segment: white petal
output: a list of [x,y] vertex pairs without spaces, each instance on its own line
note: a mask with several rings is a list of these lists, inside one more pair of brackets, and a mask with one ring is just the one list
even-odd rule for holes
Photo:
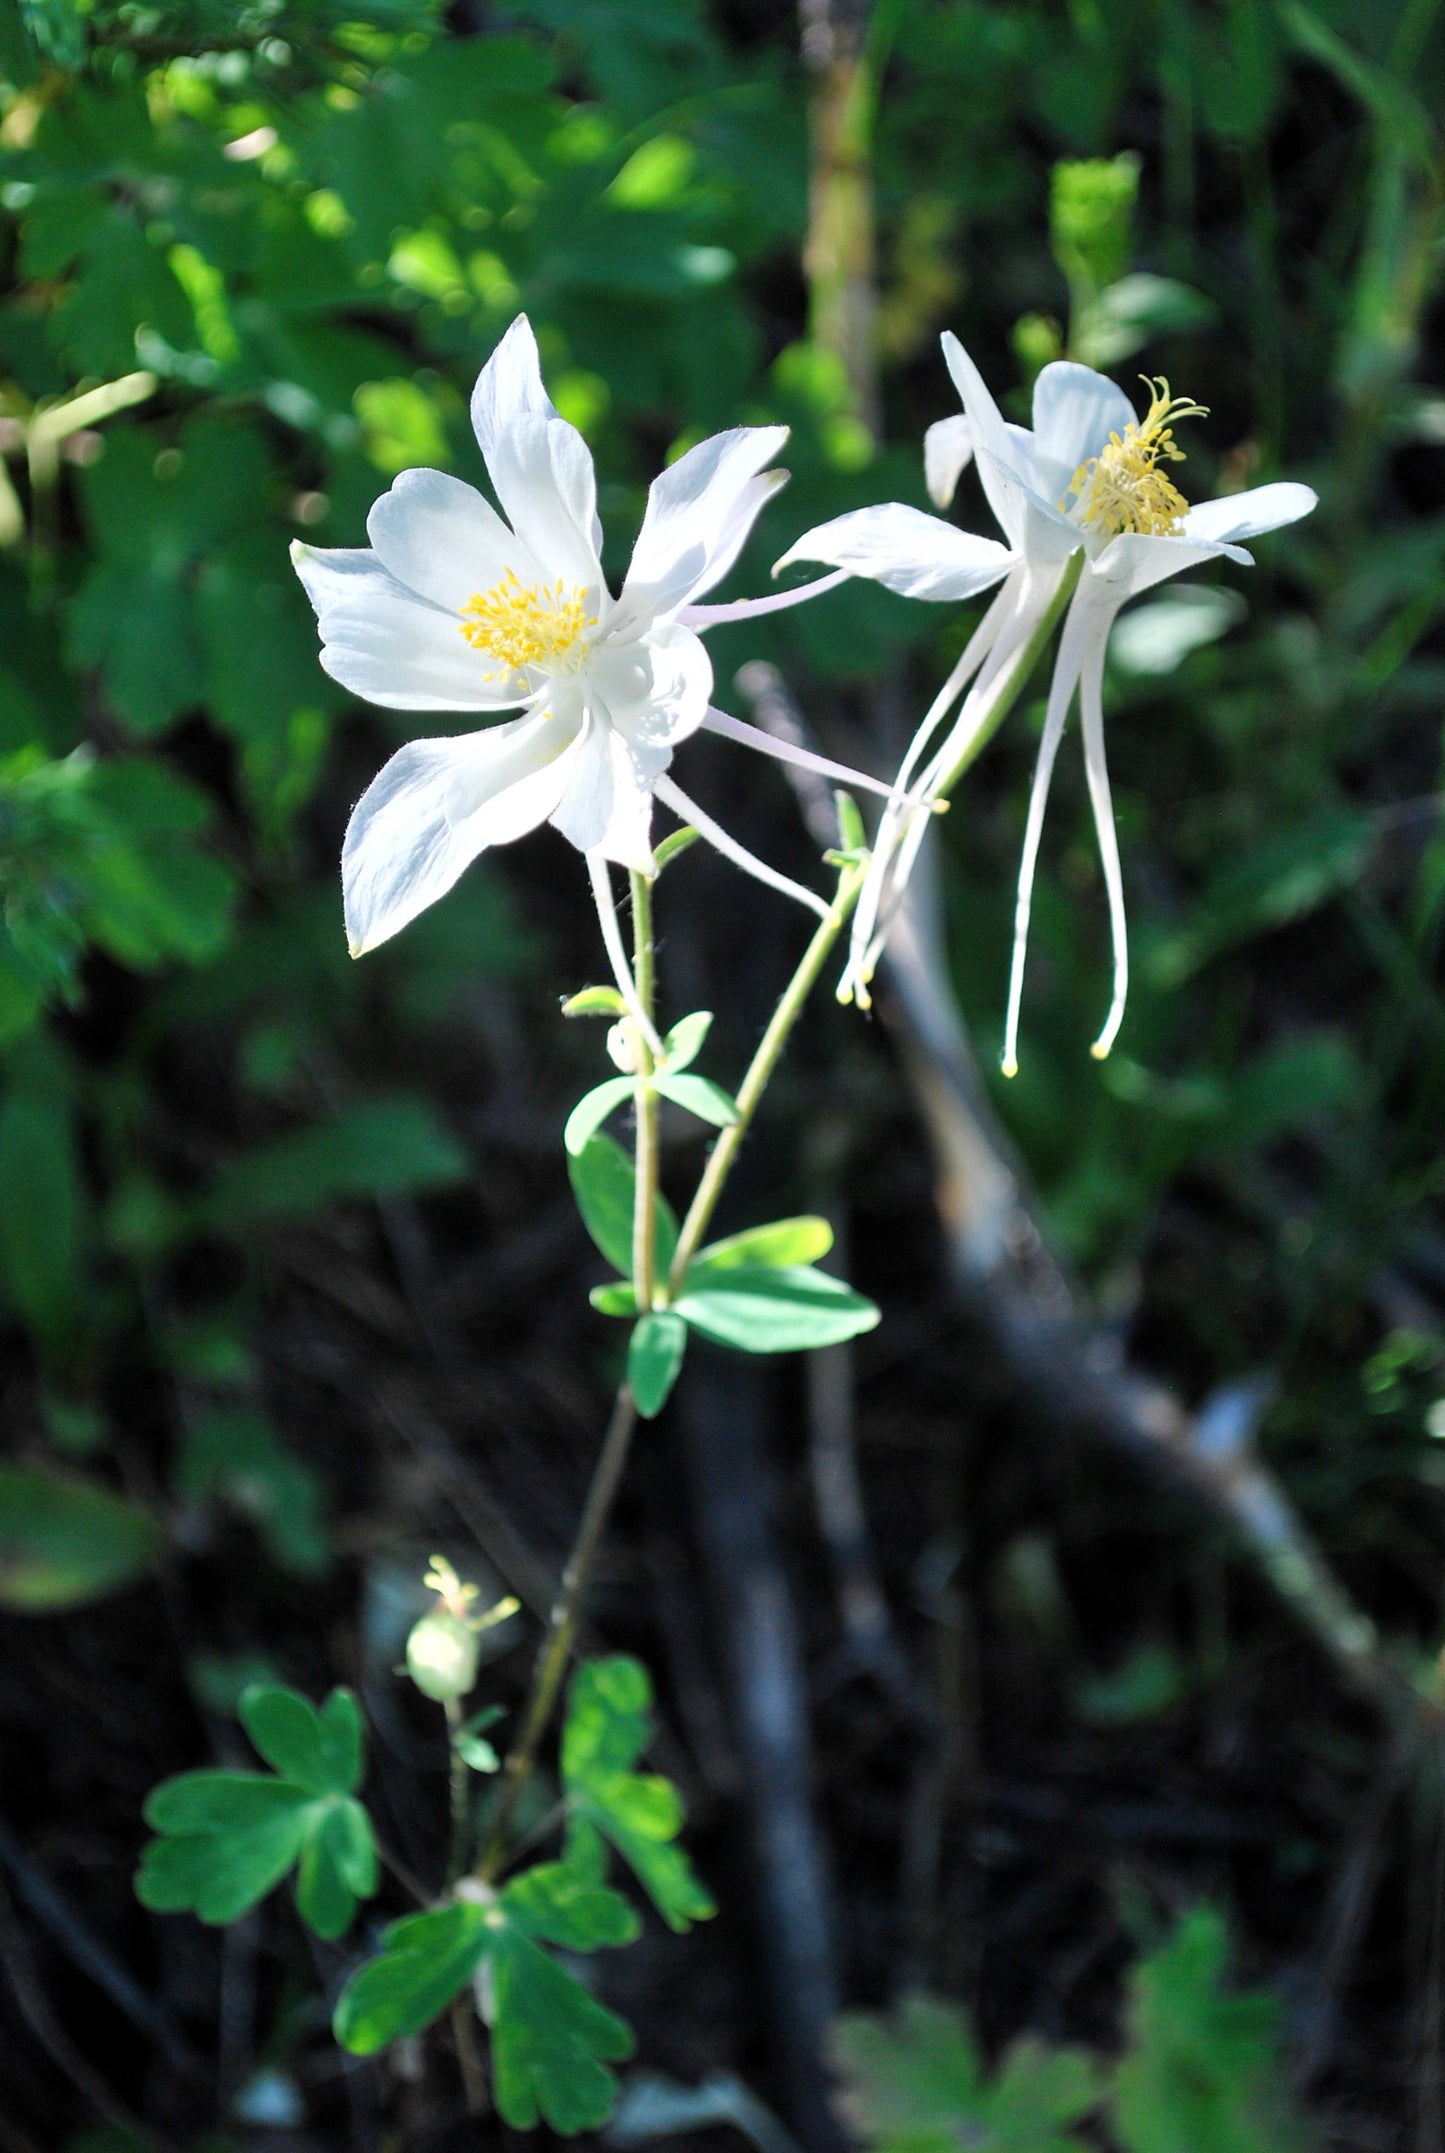
[[545,715],[531,714],[489,730],[455,739],[413,741],[398,751],[368,788],[352,813],[343,846],[342,869],[348,939],[354,956],[387,940],[451,888],[468,865],[487,847],[517,839],[547,819],[565,786],[577,738]]
[[959,478],[972,459],[974,451],[973,433],[968,417],[960,414],[929,425],[924,437],[924,462],[927,491],[934,504],[941,509],[947,508],[954,496]]
[[471,596],[492,589],[510,568],[525,586],[546,580],[544,571],[477,490],[444,472],[431,469],[404,470],[373,506],[366,526],[378,559],[396,580],[440,606],[459,614]]
[[774,572],[798,559],[820,561],[875,580],[901,595],[940,602],[970,597],[998,582],[1008,571],[1014,559],[1003,546],[901,503],[884,503],[845,514],[803,535],[777,563]]
[[1116,384],[1090,367],[1072,361],[1056,361],[1044,366],[1036,382],[1033,397],[1033,429],[1040,456],[1062,470],[1064,487],[1083,463],[1100,453],[1114,431],[1120,433],[1138,417],[1127,396]]
[[1108,901],[1113,959],[1113,982],[1111,1000],[1105,1023],[1091,1050],[1096,1059],[1107,1058],[1122,1023],[1129,985],[1127,929],[1121,866],[1110,792],[1103,725],[1102,686],[1104,651],[1113,611],[1103,614],[1089,639],[1082,662],[1079,692],[1086,772]]
[[895,796],[895,787],[769,733],[710,706],[704,721],[705,728],[747,746],[769,757],[832,779],[852,789],[867,791],[891,801]]
[[542,385],[536,343],[525,314],[516,318],[482,371],[473,394],[471,418],[500,502],[515,531],[552,578],[599,590],[601,533],[596,514],[595,475],[591,456],[580,434],[558,416]]
[[1317,496],[1311,487],[1297,482],[1277,482],[1192,507],[1184,521],[1184,535],[1222,543],[1252,538],[1297,521],[1317,507]]
[[1096,631],[1096,621],[1090,608],[1081,604],[1077,593],[1067,616],[1056,660],[1042,739],[1031,790],[1018,883],[1002,1065],[1003,1074],[1011,1076],[1017,1073],[1017,1042],[1033,886],[1052,773],[1089,636]]
[[508,681],[488,679],[490,661],[465,641],[458,618],[398,583],[368,549],[313,549],[297,542],[291,548],[292,561],[317,614],[323,642],[321,662],[325,670],[351,692],[380,706],[405,710],[440,709],[491,711],[516,706],[520,699]]
[[663,777],[657,784],[657,795],[681,821],[692,825],[725,857],[770,888],[792,898],[825,920],[829,914],[829,906],[823,898],[771,867],[734,839],[668,777]]
[[1114,538],[1087,566],[1084,579],[1093,588],[1107,592],[1116,606],[1165,580],[1214,559],[1226,557],[1241,565],[1252,565],[1252,557],[1239,546],[1187,536],[1155,536],[1126,532]]
[[650,836],[653,785],[657,774],[643,768],[643,759],[618,730],[597,714],[588,714],[564,792],[551,813],[552,824],[582,852],[601,856],[648,875],[655,871]]
[[1024,536],[1024,523],[1016,490],[1000,483],[1001,477],[1013,471],[1016,449],[1002,415],[976,367],[956,337],[946,330],[940,340],[948,369],[963,403],[972,430],[975,452],[980,458],[980,478],[994,513],[1015,549],[1021,548]]
[[848,570],[838,570],[789,590],[759,599],[744,599],[714,604],[689,605],[678,612],[676,619],[681,625],[700,631],[716,626],[790,609],[839,586],[849,578]]
[[635,645],[602,649],[589,670],[589,691],[604,707],[607,715],[637,750],[667,750],[696,731],[705,719],[713,686],[713,669],[708,652],[696,634],[676,622],[662,622]]
[[1026,430],[1007,424],[981,376],[961,344],[949,331],[941,339],[946,362],[971,424],[980,478],[991,506],[1012,547],[1032,561],[1061,562],[1079,542],[1078,533],[1058,509],[1053,477],[1039,472],[1036,444]]
[[787,480],[783,472],[762,470],[787,441],[787,427],[736,428],[704,439],[662,472],[653,482],[620,602],[640,622],[672,611],[717,583],[733,564],[764,502]]

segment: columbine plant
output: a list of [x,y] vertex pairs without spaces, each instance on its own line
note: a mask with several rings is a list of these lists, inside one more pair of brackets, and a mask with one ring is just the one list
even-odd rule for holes
[[[1020,872],[1002,1067],[1009,1076],[1017,1070],[1017,1038],[1033,881],[1049,784],[1069,711],[1078,690],[1086,769],[1109,905],[1114,965],[1111,1005],[1092,1052],[1107,1056],[1122,1021],[1129,982],[1124,897],[1104,746],[1102,688],[1106,644],[1117,612],[1129,599],[1175,574],[1220,556],[1251,564],[1240,542],[1293,522],[1316,506],[1310,487],[1283,481],[1190,507],[1167,468],[1185,460],[1173,430],[1181,420],[1206,416],[1205,408],[1149,380],[1150,404],[1142,420],[1116,385],[1087,366],[1062,360],[1043,367],[1034,389],[1032,430],[1007,424],[973,363],[955,337],[945,332],[942,349],[965,412],[928,430],[924,469],[932,498],[945,508],[971,458],[1008,544],[1003,547],[897,503],[865,508],[806,533],[777,564],[810,559],[874,578],[904,595],[939,600],[962,598],[999,583],[998,593],[913,738],[876,839],[872,869],[856,911],[842,993],[862,1001],[935,804],[946,798],[1012,704],[1067,604],[1029,807]],[[964,701],[941,744],[929,747],[965,689]]]
[[[614,599],[601,575],[591,456],[545,397],[530,329],[519,319],[483,371],[472,406],[479,439],[507,522],[474,490],[436,471],[406,471],[371,512],[371,550],[295,553],[321,624],[324,666],[354,692],[390,708],[523,714],[458,737],[413,741],[395,754],[354,810],[342,855],[345,917],[353,954],[381,944],[443,895],[479,853],[550,821],[585,854],[616,983],[583,987],[563,1013],[604,1018],[611,1071],[573,1108],[563,1137],[582,1221],[616,1277],[593,1292],[594,1305],[629,1324],[628,1357],[573,1547],[510,1744],[493,1746],[499,1703],[475,1700],[485,1632],[516,1614],[514,1600],[482,1612],[477,1591],[438,1556],[423,1581],[436,1600],[409,1633],[404,1672],[445,1715],[450,1767],[450,1849],[445,1876],[419,1881],[383,1846],[363,1800],[363,1722],[350,1692],[335,1691],[319,1712],[293,1691],[265,1686],[242,1699],[241,1721],[270,1772],[194,1772],[157,1789],[146,1809],[155,1832],[137,1886],[148,1906],[232,1922],[294,1871],[299,1915],[321,1937],[341,1938],[387,1868],[418,1903],[351,1972],[333,2014],[340,2043],[368,2055],[449,2013],[470,2107],[486,2098],[474,2019],[488,2029],[493,2099],[507,2124],[575,2132],[605,2123],[618,2090],[609,2066],[630,2054],[631,2032],[554,1956],[625,1944],[640,1932],[635,1908],[608,1880],[618,1857],[669,1925],[682,1931],[714,1909],[677,1841],[683,1809],[670,1783],[634,1769],[649,1740],[650,1681],[635,1660],[587,1661],[570,1678],[558,1759],[561,1805],[533,1800],[542,1753],[567,1677],[587,1582],[638,1421],[662,1410],[693,1334],[751,1353],[777,1353],[841,1342],[874,1326],[877,1308],[817,1265],[832,1243],[822,1218],[794,1217],[706,1240],[731,1169],[791,1030],[845,928],[867,872],[861,817],[843,791],[831,896],[794,884],[737,846],[667,775],[675,747],[702,726],[866,786],[825,759],[787,749],[711,706],[711,669],[697,630],[806,598],[844,579],[843,569],[785,597],[710,607],[695,601],[725,573],[783,474],[767,469],[784,429],[738,429],[699,444],[655,481],[623,591]],[[735,1095],[700,1070],[711,1014],[658,1018],[652,914],[656,879],[698,835],[818,915],[812,937]],[[680,1222],[659,1187],[659,1108],[664,1100],[718,1128],[719,1137]],[[626,950],[609,876],[615,864],[630,874],[632,949]],[[653,797],[683,824],[653,848]],[[630,1150],[603,1126],[630,1106]]]
[[[513,1738],[494,1747],[499,1702],[475,1705],[485,1633],[518,1612],[511,1599],[483,1611],[477,1590],[438,1556],[423,1581],[436,1600],[410,1631],[404,1672],[446,1718],[451,1826],[446,1875],[418,1881],[382,1844],[364,1801],[364,1723],[350,1692],[335,1690],[319,1712],[294,1691],[262,1686],[241,1700],[241,1721],[269,1771],[192,1772],[154,1791],[138,1891],[149,1906],[233,1922],[294,1871],[299,1915],[322,1938],[340,1939],[388,1869],[419,1905],[354,1966],[334,2010],[336,2038],[360,2055],[422,2032],[448,2010],[470,2108],[486,2099],[474,2020],[488,2030],[493,2099],[505,2123],[574,2132],[606,2122],[632,2035],[556,1957],[628,1943],[640,1930],[635,1906],[608,1879],[615,1856],[674,1930],[709,1916],[713,1904],[677,1842],[683,1809],[670,1783],[635,1770],[649,1739],[650,1680],[635,1660],[586,1661],[570,1678],[557,1764],[559,1804],[535,1799],[542,1754],[567,1678],[587,1583],[638,1422],[662,1410],[694,1334],[749,1353],[785,1352],[843,1342],[877,1323],[874,1305],[816,1266],[832,1244],[826,1221],[797,1216],[706,1240],[737,1154],[802,1007],[858,907],[844,989],[866,1002],[868,979],[927,821],[1009,706],[1067,606],[1024,848],[1005,1065],[1012,1068],[1031,882],[1048,779],[1076,688],[1116,941],[1115,998],[1095,1052],[1108,1051],[1124,1004],[1124,923],[1102,741],[1101,680],[1107,633],[1123,601],[1168,576],[1306,512],[1314,496],[1284,484],[1190,510],[1174,485],[1175,424],[1201,412],[1157,383],[1141,420],[1114,386],[1084,366],[1056,363],[1039,376],[1032,431],[1006,425],[960,346],[944,339],[966,414],[929,433],[926,466],[941,507],[974,456],[1006,545],[892,503],[813,530],[784,556],[829,563],[832,574],[781,597],[714,607],[697,602],[726,572],[783,474],[768,468],[784,429],[744,428],[702,442],[657,479],[620,596],[603,581],[591,456],[546,399],[530,328],[519,319],[482,373],[472,405],[478,436],[506,521],[476,491],[436,471],[406,471],[371,512],[369,550],[295,553],[322,627],[324,665],[343,685],[388,708],[522,714],[461,736],[413,741],[395,754],[355,808],[342,855],[345,916],[353,954],[374,948],[444,895],[478,853],[551,821],[585,856],[616,984],[584,986],[563,1014],[604,1018],[611,1070],[573,1108],[562,1134],[585,1228],[616,1276],[591,1294],[596,1308],[629,1324],[626,1368]],[[1002,586],[888,788],[777,743],[711,706],[711,668],[697,631],[811,597],[854,573],[939,602]],[[652,916],[657,879],[698,835],[817,915],[817,926],[734,1095],[699,1070],[711,1013],[658,1017]],[[831,896],[802,887],[750,856],[668,776],[674,750],[702,726],[884,794],[887,804],[871,862],[857,805],[841,790]],[[720,1130],[681,1220],[659,1188],[659,1111],[664,1100]],[[615,865],[630,876],[632,948],[627,950],[610,880]],[[654,847],[654,797],[682,824]],[[630,1149],[605,1130],[624,1106],[632,1110]]]

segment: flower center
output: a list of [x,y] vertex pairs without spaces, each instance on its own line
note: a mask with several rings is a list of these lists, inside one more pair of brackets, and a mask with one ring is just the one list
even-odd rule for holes
[[551,674],[575,671],[586,655],[585,631],[596,626],[596,617],[587,614],[584,586],[523,586],[514,570],[508,569],[499,583],[486,592],[473,594],[462,609],[461,633],[472,646],[501,661],[499,669],[488,674],[489,679],[534,666]]
[[1124,532],[1155,536],[1176,535],[1189,505],[1159,463],[1184,461],[1184,453],[1174,441],[1172,427],[1178,419],[1207,415],[1207,409],[1186,397],[1172,397],[1167,380],[1142,377],[1151,391],[1151,404],[1142,422],[1129,421],[1122,436],[1116,431],[1099,454],[1080,465],[1070,484],[1079,523],[1109,539]]

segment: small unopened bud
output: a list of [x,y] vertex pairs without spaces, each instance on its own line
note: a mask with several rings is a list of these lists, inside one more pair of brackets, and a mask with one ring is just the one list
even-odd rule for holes
[[459,1700],[469,1694],[476,1682],[480,1650],[476,1632],[468,1621],[440,1606],[414,1624],[406,1644],[406,1670],[422,1694],[441,1703]]
[[624,1074],[635,1075],[642,1066],[642,1052],[637,1027],[632,1017],[624,1017],[610,1028],[607,1035],[607,1050],[616,1067]]

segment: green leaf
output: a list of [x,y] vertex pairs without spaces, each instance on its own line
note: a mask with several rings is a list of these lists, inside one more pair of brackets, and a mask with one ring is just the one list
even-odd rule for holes
[[355,2054],[374,2054],[393,2039],[421,2032],[473,1979],[492,2039],[494,2087],[499,2113],[514,2128],[532,2129],[540,2117],[564,2135],[600,2126],[612,2112],[618,2088],[606,2064],[631,2054],[633,2037],[623,2021],[599,2004],[533,1940],[541,1936],[575,1950],[633,1939],[637,1920],[618,1895],[562,1864],[546,1864],[517,1878],[491,1901],[472,1898],[395,1923],[382,1937],[382,1953],[353,1975],[338,2002],[332,2023],[339,2043]]
[[867,829],[861,811],[852,795],[842,788],[834,791],[834,801],[838,820],[839,848],[844,853],[862,854],[866,849],[868,841]]
[[86,1214],[75,1136],[73,1100],[53,1079],[47,1090],[16,1088],[0,1105],[0,1271],[10,1295],[51,1366],[63,1366],[85,1333],[85,1311],[82,1246]]
[[833,1231],[826,1218],[804,1215],[747,1229],[702,1248],[689,1268],[688,1278],[741,1267],[788,1267],[812,1265],[828,1254],[833,1246]]
[[670,1029],[664,1040],[665,1065],[668,1072],[675,1074],[685,1070],[696,1058],[706,1040],[714,1018],[710,1011],[698,1011],[686,1016]]
[[1156,986],[1175,990],[1213,957],[1245,940],[1305,916],[1359,879],[1374,847],[1374,826],[1369,815],[1352,808],[1327,808],[1305,821],[1278,832],[1250,852],[1226,858],[1204,888],[1185,925],[1156,944],[1146,959],[1146,972]]
[[194,1500],[218,1499],[253,1522],[271,1558],[285,1571],[300,1576],[316,1575],[326,1568],[330,1553],[323,1509],[323,1485],[314,1471],[293,1453],[263,1413],[248,1405],[227,1405],[201,1412],[188,1426],[176,1465],[176,1493]]
[[455,1739],[456,1753],[469,1768],[482,1774],[493,1774],[501,1768],[501,1760],[493,1745],[480,1735],[463,1733]]
[[[631,1272],[635,1170],[632,1162],[617,1143],[604,1135],[594,1135],[569,1162],[569,1175],[583,1221],[598,1250],[625,1276]],[[659,1194],[656,1207],[656,1266],[659,1274],[666,1274],[677,1248],[678,1223],[666,1199]]]
[[154,1789],[145,1806],[145,1818],[157,1836],[144,1851],[135,1887],[143,1903],[157,1911],[194,1911],[205,1923],[224,1924],[237,1919],[298,1866],[297,1905],[304,1921],[320,1936],[335,1940],[351,1926],[359,1899],[373,1897],[378,1887],[378,1862],[370,1818],[352,1793],[363,1771],[362,1722],[350,1691],[334,1689],[319,1713],[298,1693],[278,1684],[252,1684],[240,1700],[240,1716],[259,1753],[284,1775],[201,1770],[179,1776]]
[[514,1924],[536,1940],[583,1952],[632,1942],[642,1932],[639,1918],[625,1898],[570,1861],[541,1864],[509,1882],[500,1896]]
[[195,1223],[231,1232],[275,1219],[300,1216],[347,1198],[373,1198],[457,1182],[467,1174],[466,1155],[420,1099],[404,1098],[352,1107],[328,1122],[294,1132],[239,1159],[219,1174],[191,1212]]
[[656,870],[659,874],[664,867],[691,847],[700,838],[700,832],[692,825],[685,825],[670,834],[655,847],[654,856]]
[[517,1928],[496,1932],[482,1989],[483,2011],[492,2033],[494,2090],[500,2116],[515,2129],[532,2129],[541,2118],[563,2136],[600,2128],[610,2116],[617,2099],[617,2083],[605,2064],[626,2059],[633,2052],[633,2037],[626,2023],[591,1997],[586,1989]]
[[572,1815],[601,1833],[623,1856],[670,1927],[680,1932],[715,1912],[714,1903],[697,1878],[683,1850],[674,1843],[684,1820],[683,1806],[674,1786],[661,1776],[636,1774],[632,1769],[650,1738],[651,1683],[638,1661],[620,1656],[583,1663],[572,1679],[562,1741],[562,1776]]
[[383,1934],[381,1955],[365,1963],[346,1984],[333,2013],[333,2029],[338,2043],[353,2054],[373,2055],[394,2039],[422,2032],[469,1983],[490,1943],[489,1919],[494,1910],[469,1902],[459,1902],[433,1912],[412,1916],[391,1925]]
[[833,2059],[843,2079],[843,2110],[856,2136],[875,2153],[956,2153],[960,2146],[976,2147],[979,2153],[1087,2153],[1086,2142],[1071,2132],[1099,2103],[1102,2084],[1092,2059],[1080,2050],[1056,2050],[1037,2040],[1023,2039],[1008,2051],[993,2082],[986,2080],[970,2021],[962,2009],[924,1997],[912,1997],[888,2015],[857,2014],[837,2021],[832,2036]]
[[285,1686],[260,1684],[250,1687],[240,1700],[239,1714],[244,1728],[262,1758],[283,1778],[293,1781],[315,1794],[353,1794],[361,1776],[363,1735],[359,1708],[350,1690],[334,1689],[320,1714],[301,1694]]
[[143,1511],[99,1485],[17,1464],[0,1463],[0,1605],[20,1612],[41,1613],[71,1609],[131,1584],[150,1568],[161,1538],[153,1520]]
[[592,986],[583,989],[562,1002],[561,1013],[565,1018],[577,1018],[593,1016],[605,1016],[615,1019],[627,1014],[626,1002],[618,990],[609,986]]
[[708,1079],[690,1074],[674,1075],[667,1071],[659,1071],[651,1080],[655,1089],[671,1102],[710,1124],[721,1127],[733,1126],[740,1118],[736,1102],[719,1086]]
[[1278,2059],[1279,2010],[1273,1998],[1261,1992],[1229,1995],[1224,1988],[1229,1941],[1222,1916],[1203,1906],[1184,1917],[1167,1944],[1133,1969],[1127,2009],[1128,2049],[1117,2070],[1115,2082],[1115,2131],[1126,2153],[1177,2153],[1178,2147],[1218,2147],[1230,2153],[1277,2153],[1301,2141],[1300,2129],[1290,2116]]
[[635,1326],[630,1339],[627,1365],[629,1381],[639,1413],[648,1420],[660,1413],[683,1365],[687,1334],[684,1320],[668,1310],[644,1315]]
[[263,1775],[204,1771],[180,1776],[155,1790],[145,1805],[146,1820],[160,1835],[146,1847],[136,1882],[137,1897],[154,1912],[192,1911],[211,1926],[232,1923],[276,1886],[296,1863],[306,1839],[309,1798],[305,1790]]
[[634,1090],[634,1079],[620,1075],[606,1080],[587,1093],[572,1110],[564,1127],[564,1145],[569,1157],[579,1157],[595,1133],[616,1107],[632,1097]]
[[715,1342],[758,1354],[806,1350],[841,1342],[874,1328],[880,1319],[875,1305],[839,1281],[810,1267],[739,1266],[705,1274],[695,1286],[690,1272],[673,1306],[692,1328]]
[[301,1850],[297,1884],[297,1904],[303,1918],[314,1933],[330,1941],[341,1937],[352,1924],[358,1899],[374,1896],[378,1885],[378,1863],[369,1817],[358,1801],[348,1798],[327,1805],[315,1826],[307,1834]]
[[631,1284],[623,1281],[590,1288],[589,1299],[593,1307],[605,1315],[617,1317],[636,1316],[637,1306],[635,1293]]

